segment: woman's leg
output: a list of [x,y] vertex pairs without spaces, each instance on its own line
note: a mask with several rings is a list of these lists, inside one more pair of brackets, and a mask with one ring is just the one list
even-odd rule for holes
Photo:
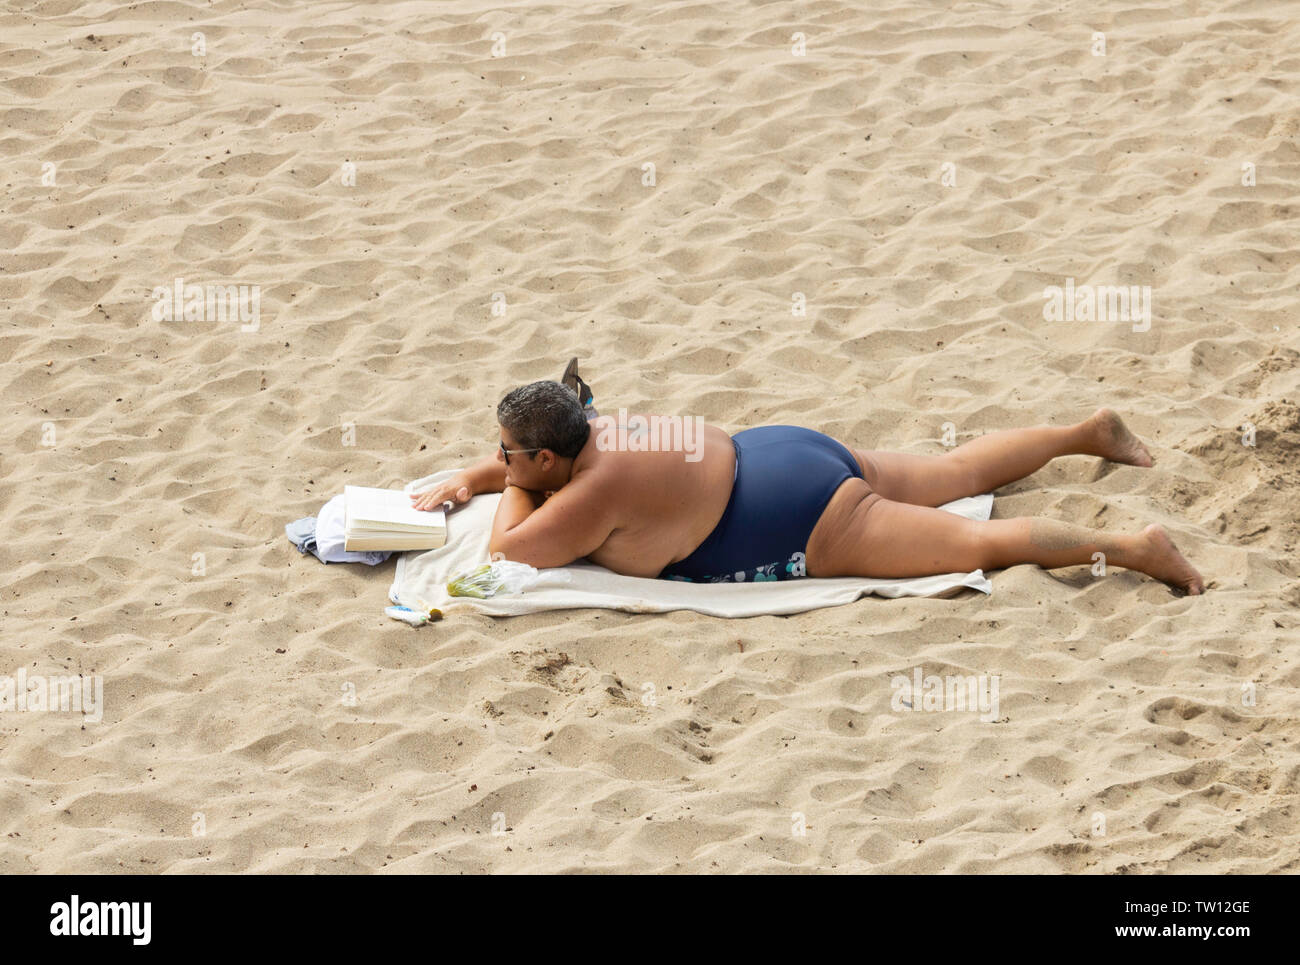
[[834,495],[808,542],[807,570],[810,577],[857,576],[880,578],[901,578],[1007,567],[1028,562],[1051,568],[1094,563],[1094,553],[1104,554],[1106,565],[1137,570],[1194,595],[1204,591],[1204,582],[1198,571],[1184,558],[1160,526],[1149,526],[1137,535],[1113,535],[1049,519],[1032,518],[980,521],[969,520],[942,510],[891,501],[874,492],[860,479],[846,481]]
[[1111,461],[1144,467],[1153,464],[1148,451],[1112,410],[1102,408],[1086,421],[1070,426],[1004,430],[982,436],[940,456],[926,456],[870,450],[854,450],[869,487],[885,499],[933,508],[958,498],[988,492],[1029,475],[1057,456],[1076,454],[1100,456]]

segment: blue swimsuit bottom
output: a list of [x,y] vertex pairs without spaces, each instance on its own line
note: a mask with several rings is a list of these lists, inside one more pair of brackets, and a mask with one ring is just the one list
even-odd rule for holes
[[812,430],[793,426],[766,426],[743,431],[732,437],[736,460],[735,478],[729,502],[715,530],[690,555],[662,570],[661,578],[698,582],[741,582],[783,580],[807,576],[805,558],[808,539],[835,491],[849,478],[862,478],[861,468],[852,453],[836,440]]

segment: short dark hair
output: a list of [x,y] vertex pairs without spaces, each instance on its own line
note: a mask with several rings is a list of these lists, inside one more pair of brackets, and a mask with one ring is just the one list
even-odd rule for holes
[[576,458],[588,440],[590,429],[583,407],[574,393],[562,384],[551,381],[537,381],[515,389],[506,394],[497,407],[497,421],[512,434],[520,449],[550,449],[563,458]]

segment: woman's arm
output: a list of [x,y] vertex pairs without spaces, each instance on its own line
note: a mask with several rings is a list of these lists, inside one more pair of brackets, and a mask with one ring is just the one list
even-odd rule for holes
[[498,453],[494,451],[468,468],[465,473],[471,480],[471,490],[472,494],[499,492],[503,492],[505,488],[505,481],[506,469],[504,462],[498,458]]
[[548,497],[544,494],[525,491],[513,486],[508,486],[498,505],[489,545],[490,554],[501,553],[509,560],[528,564],[538,568],[565,566],[598,550],[616,527],[618,518],[612,492],[600,486],[591,472],[578,472],[565,485]]
[[447,500],[459,504],[467,502],[472,496],[483,493],[502,492],[505,487],[505,464],[494,452],[424,493],[412,494],[412,508],[429,511],[440,509]]
[[504,491],[495,514],[490,541],[490,548],[498,546],[503,536],[521,523],[545,502],[545,495],[538,493],[534,493],[515,486],[507,486]]

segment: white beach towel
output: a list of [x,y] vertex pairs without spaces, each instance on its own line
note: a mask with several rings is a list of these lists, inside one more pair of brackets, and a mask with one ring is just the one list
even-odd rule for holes
[[[812,578],[760,583],[695,583],[624,576],[587,562],[541,571],[539,583],[522,593],[481,599],[449,596],[445,584],[464,571],[488,561],[490,529],[501,494],[483,494],[447,515],[447,544],[435,550],[400,553],[390,594],[392,602],[418,609],[422,604],[445,611],[462,606],[494,616],[515,615],[565,608],[604,608],[646,613],[688,609],[712,616],[733,618],[772,614],[787,614],[849,603],[868,593],[891,598],[906,596],[939,596],[970,588],[991,594],[991,584],[980,571],[901,580],[857,578]],[[993,495],[987,494],[947,503],[942,509],[972,519],[987,520],[992,510]],[[446,470],[412,482],[405,487],[406,492],[425,491],[459,470]]]

